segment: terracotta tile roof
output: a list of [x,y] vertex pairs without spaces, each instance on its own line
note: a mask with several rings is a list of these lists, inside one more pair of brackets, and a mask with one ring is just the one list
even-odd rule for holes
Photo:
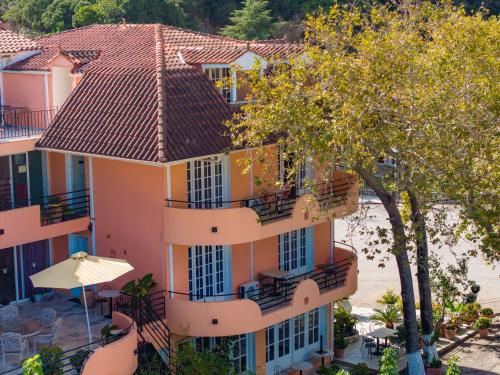
[[7,54],[16,53],[22,51],[32,50],[36,50],[38,47],[37,43],[31,40],[16,33],[6,30],[0,29],[0,54]]
[[[192,32],[162,25],[94,25],[44,37],[36,40],[44,49],[41,53],[7,68],[21,70],[47,69],[52,58],[60,53],[82,67],[83,77],[38,143],[39,148],[55,149],[161,163],[223,152],[230,146],[230,139],[226,136],[224,122],[231,118],[232,110],[205,75],[190,64],[227,61],[240,56],[247,51],[247,43],[222,37]],[[283,43],[269,42],[268,51],[283,50],[287,48]],[[256,48],[265,49],[266,43],[252,43]]]

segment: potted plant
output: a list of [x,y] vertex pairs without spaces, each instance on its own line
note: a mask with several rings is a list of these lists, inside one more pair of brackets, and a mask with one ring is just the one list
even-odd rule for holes
[[490,308],[482,308],[480,312],[481,316],[486,317],[490,319],[493,319],[494,315],[494,313],[492,309]]
[[474,328],[478,330],[481,338],[486,338],[488,335],[488,331],[491,326],[491,319],[485,317],[482,317],[478,318],[474,325]]
[[438,375],[441,373],[442,361],[436,358],[434,360],[427,364],[426,371],[426,375]]
[[334,340],[334,352],[335,358],[341,358],[344,356],[344,352],[348,345],[346,340],[345,340],[344,336],[336,336]]
[[23,369],[23,375],[44,375],[41,361],[39,353],[33,356],[34,357],[27,358],[23,361],[21,365]]
[[458,326],[455,318],[451,318],[446,324],[445,322],[445,336],[448,340],[452,340],[455,338]]
[[143,298],[148,296],[153,288],[157,286],[156,280],[155,282],[151,273],[144,275],[141,279],[136,280],[132,280],[124,285],[122,288],[122,291],[131,295],[135,297]]
[[471,324],[474,320],[478,318],[480,312],[481,306],[477,303],[471,303],[464,305],[464,306],[461,312],[461,316],[464,323],[469,324]]
[[50,196],[47,201],[48,201],[47,207],[46,211],[49,224],[50,223],[57,223],[62,221],[63,215],[63,207],[61,203],[61,197],[59,196]]
[[63,375],[63,350],[58,346],[48,346],[50,347],[45,347],[41,349],[39,353],[41,360],[43,368],[43,375]]
[[70,358],[70,363],[77,373],[81,373],[80,372],[84,363],[87,358],[92,352],[93,351],[87,350],[82,350],[82,349],[77,351],[75,355]]
[[373,310],[376,312],[371,318],[371,319],[384,323],[387,328],[394,329],[394,324],[398,321],[400,316],[400,312],[398,308],[393,305],[388,305],[383,309],[377,309]]

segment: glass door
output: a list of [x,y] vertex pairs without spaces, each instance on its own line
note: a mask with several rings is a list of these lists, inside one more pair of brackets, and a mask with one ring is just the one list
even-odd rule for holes
[[16,281],[15,258],[14,248],[0,249],[0,304],[7,304],[11,302],[16,300]]
[[308,271],[307,253],[308,249],[307,242],[307,228],[300,228],[302,229],[292,231],[279,235],[279,253],[280,269],[289,272],[293,275],[298,275]]
[[219,159],[215,160],[198,160],[187,163],[188,200],[191,208],[220,208],[223,204],[224,194],[223,171],[222,161]]
[[216,296],[226,294],[229,289],[227,283],[228,278],[226,274],[226,250],[224,246],[218,245],[216,246],[197,246],[189,247],[188,252],[188,266],[189,288],[190,298],[193,300],[217,300]]
[[[84,236],[80,236],[72,234],[68,235],[69,249],[69,256],[78,252],[82,251],[88,253],[89,249],[88,248],[88,238]],[[73,297],[79,297],[81,292],[81,288],[74,288],[70,290]]]

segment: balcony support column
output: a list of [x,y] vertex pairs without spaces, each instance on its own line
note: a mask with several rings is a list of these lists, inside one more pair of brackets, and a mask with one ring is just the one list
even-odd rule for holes
[[259,330],[255,334],[255,365],[256,375],[266,375],[266,329]]

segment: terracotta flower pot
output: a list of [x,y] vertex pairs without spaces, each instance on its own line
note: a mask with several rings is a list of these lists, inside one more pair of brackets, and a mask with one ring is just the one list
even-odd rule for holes
[[342,349],[334,348],[334,352],[335,358],[341,358],[345,355],[344,354],[345,349]]
[[484,317],[485,317],[489,319],[493,319],[494,318],[494,314],[490,314],[486,315],[480,315]]
[[427,367],[425,371],[426,371],[426,375],[440,375],[441,373],[441,368],[435,368]]
[[479,332],[479,336],[482,338],[486,338],[488,335],[488,328],[483,328],[478,330]]
[[455,329],[451,329],[445,328],[445,337],[449,340],[451,340],[455,338],[457,330],[455,327]]

